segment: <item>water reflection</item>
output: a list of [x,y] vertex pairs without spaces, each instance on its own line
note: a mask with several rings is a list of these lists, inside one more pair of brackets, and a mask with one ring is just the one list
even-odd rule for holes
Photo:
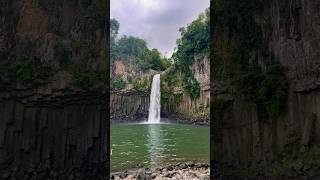
[[118,125],[114,125],[110,128],[111,132],[110,142],[113,153],[111,157],[111,171],[114,172],[128,170],[139,166],[150,167],[155,167],[164,165],[168,163],[180,161],[208,161],[210,152],[209,149],[209,127],[169,124],[120,124]]
[[150,165],[153,166],[160,164],[162,155],[161,143],[162,145],[161,139],[161,135],[160,131],[162,126],[154,124],[150,124],[148,128],[149,138],[149,144],[148,144],[150,159]]

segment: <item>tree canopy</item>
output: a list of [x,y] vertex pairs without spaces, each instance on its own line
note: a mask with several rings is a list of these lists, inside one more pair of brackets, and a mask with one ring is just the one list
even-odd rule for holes
[[110,33],[111,55],[111,60],[112,62],[118,59],[125,61],[132,60],[137,66],[139,68],[143,70],[149,69],[158,70],[162,71],[169,67],[171,63],[167,58],[162,57],[160,52],[156,49],[149,49],[147,45],[146,41],[140,38],[131,36],[127,36],[125,35],[119,38],[118,36],[118,32],[120,25],[117,20],[111,18],[110,23]]

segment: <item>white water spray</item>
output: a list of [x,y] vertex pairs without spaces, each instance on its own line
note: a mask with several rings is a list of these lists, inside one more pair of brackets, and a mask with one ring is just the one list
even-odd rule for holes
[[152,86],[150,98],[150,104],[148,118],[148,123],[160,123],[160,74],[155,74],[152,81]]

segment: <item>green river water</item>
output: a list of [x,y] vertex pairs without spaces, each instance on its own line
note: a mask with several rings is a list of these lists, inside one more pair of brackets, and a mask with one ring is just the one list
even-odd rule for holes
[[111,172],[115,172],[127,170],[134,168],[138,164],[145,167],[155,167],[175,162],[195,161],[200,162],[205,162],[209,163],[210,153],[210,140],[209,138],[210,134],[209,127],[191,125],[173,124],[113,124],[111,127],[111,149],[113,150],[111,158]]

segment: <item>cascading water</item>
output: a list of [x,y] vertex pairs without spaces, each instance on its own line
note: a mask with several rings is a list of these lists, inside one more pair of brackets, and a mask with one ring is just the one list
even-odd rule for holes
[[155,74],[152,81],[151,95],[150,96],[150,104],[148,118],[148,123],[160,123],[160,74]]

